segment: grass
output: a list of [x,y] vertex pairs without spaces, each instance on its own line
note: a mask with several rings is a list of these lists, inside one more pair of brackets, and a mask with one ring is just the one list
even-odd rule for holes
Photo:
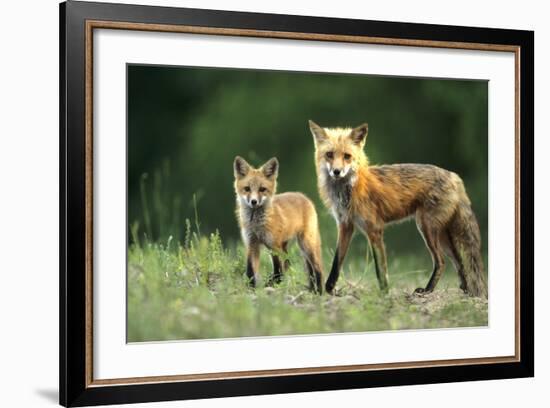
[[[262,252],[260,285],[256,290],[248,288],[244,275],[245,268],[244,249],[240,243],[225,245],[218,233],[206,236],[191,231],[189,221],[184,242],[176,242],[171,238],[164,242],[139,241],[134,232],[134,239],[128,250],[128,342],[191,339],[221,338],[389,330],[485,326],[488,322],[487,301],[466,296],[458,288],[458,277],[452,267],[448,266],[435,292],[425,296],[410,295],[415,288],[425,285],[430,276],[430,266],[425,257],[413,256],[390,257],[390,291],[386,295],[379,291],[371,259],[355,255],[347,259],[337,286],[336,296],[319,296],[309,293],[302,259],[294,244],[289,256],[291,265],[281,284],[273,288],[263,286],[272,269],[267,250]],[[325,270],[330,265],[331,253],[327,252],[325,256]]]

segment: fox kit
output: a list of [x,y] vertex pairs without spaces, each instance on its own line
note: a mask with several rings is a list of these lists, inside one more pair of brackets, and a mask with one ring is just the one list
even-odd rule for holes
[[263,245],[272,251],[273,273],[269,283],[280,283],[283,273],[288,267],[288,261],[282,264],[278,254],[287,253],[288,242],[293,238],[297,238],[300,249],[305,259],[306,268],[309,274],[310,289],[322,294],[322,274],[321,241],[318,225],[317,214],[313,204],[304,194],[293,192],[275,194],[276,190],[279,163],[275,157],[271,159],[258,169],[253,168],[242,158],[237,156],[234,161],[235,190],[237,201],[237,216],[243,241],[247,249],[247,266],[246,273],[252,287],[256,286],[260,257],[260,247]]
[[383,237],[384,225],[411,217],[415,218],[417,227],[432,257],[433,263],[433,272],[426,287],[416,289],[416,293],[433,292],[445,267],[444,253],[449,256],[457,270],[463,291],[474,296],[487,296],[481,253],[481,242],[478,224],[462,181],[457,174],[432,165],[404,164],[370,166],[363,150],[368,132],[368,125],[364,124],[356,128],[323,128],[311,121],[309,125],[315,141],[315,157],[319,192],[326,206],[331,210],[338,225],[338,243],[329,277],[326,283],[326,291],[331,293],[334,288],[355,227],[364,233],[369,239],[373,252],[377,277],[382,290],[387,290],[388,282],[387,262]]

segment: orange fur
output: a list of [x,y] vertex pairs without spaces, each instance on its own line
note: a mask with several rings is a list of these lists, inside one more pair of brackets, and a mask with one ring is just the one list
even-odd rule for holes
[[241,158],[237,157],[234,164],[235,180],[235,190],[237,198],[237,216],[244,244],[247,248],[247,274],[252,284],[256,284],[259,262],[259,255],[260,247],[264,246],[271,250],[274,270],[271,283],[279,282],[288,263],[281,264],[279,256],[287,252],[287,244],[296,237],[305,261],[309,273],[311,289],[322,292],[322,284],[321,237],[319,233],[317,215],[314,205],[304,194],[295,192],[276,194],[276,183],[278,171],[278,163],[277,159],[272,159],[258,169],[253,168]]
[[364,124],[356,128],[322,128],[310,120],[310,129],[315,139],[315,157],[319,191],[323,202],[332,212],[337,222],[339,231],[338,244],[331,272],[326,284],[326,291],[332,292],[355,227],[368,236],[372,247],[380,286],[385,291],[388,286],[386,253],[383,238],[383,231],[386,224],[414,217],[418,228],[432,256],[434,267],[432,277],[426,288],[418,288],[417,293],[433,291],[445,266],[444,251],[451,256],[461,279],[461,287],[467,292],[477,295],[485,295],[484,278],[480,252],[479,229],[462,181],[457,174],[431,165],[405,164],[370,166],[364,148],[369,126]]

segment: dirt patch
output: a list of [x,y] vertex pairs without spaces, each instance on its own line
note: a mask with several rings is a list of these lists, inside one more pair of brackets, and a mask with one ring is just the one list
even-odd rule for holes
[[404,292],[403,293],[404,298],[413,305],[417,306],[419,310],[430,315],[446,307],[450,304],[462,303],[472,305],[479,309],[486,309],[488,303],[487,299],[475,298],[464,294],[463,291],[457,288],[448,288],[450,289],[437,290],[431,293],[425,294],[419,294]]

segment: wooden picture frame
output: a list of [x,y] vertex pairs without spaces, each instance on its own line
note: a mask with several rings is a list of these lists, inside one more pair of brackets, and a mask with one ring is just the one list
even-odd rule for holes
[[[69,1],[60,5],[60,306],[60,403],[65,406],[76,406],[314,391],[509,378],[534,376],[534,136],[534,32],[525,31],[278,15]],[[271,370],[97,380],[93,375],[93,273],[93,98],[92,63],[94,30],[102,28],[128,30],[271,38],[441,48],[514,52],[516,65],[515,92],[515,185],[516,299],[515,354],[508,356],[449,360],[417,361],[381,364],[291,368],[283,370]]]

